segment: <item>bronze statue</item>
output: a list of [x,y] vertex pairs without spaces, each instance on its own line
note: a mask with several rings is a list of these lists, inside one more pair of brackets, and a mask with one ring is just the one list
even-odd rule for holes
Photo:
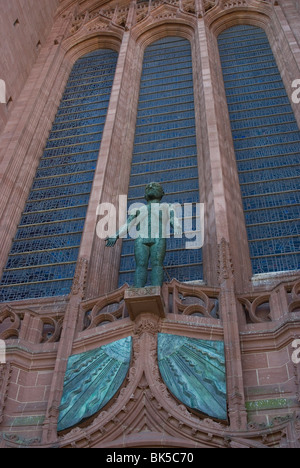
[[135,256],[136,266],[134,287],[141,288],[145,286],[147,282],[149,258],[151,261],[152,270],[151,275],[151,286],[162,286],[164,274],[163,271],[163,264],[166,252],[166,240],[169,235],[169,226],[173,226],[175,235],[181,237],[182,233],[182,229],[181,224],[176,215],[175,206],[160,203],[164,195],[163,187],[158,183],[153,182],[148,184],[145,190],[145,198],[148,203],[130,212],[126,224],[113,236],[106,239],[106,247],[113,247],[119,238],[125,234],[133,227],[137,228],[137,234],[135,242]]

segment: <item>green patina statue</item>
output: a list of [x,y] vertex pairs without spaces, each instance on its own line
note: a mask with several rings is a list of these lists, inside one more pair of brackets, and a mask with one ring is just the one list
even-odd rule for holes
[[169,236],[169,226],[174,227],[174,234],[178,237],[182,237],[182,229],[181,224],[176,216],[175,207],[166,203],[160,204],[165,192],[159,183],[152,182],[148,184],[145,190],[145,198],[148,204],[140,206],[129,211],[129,216],[125,225],[113,236],[106,240],[106,247],[113,247],[119,238],[124,236],[130,230],[135,229],[135,248],[135,256],[136,266],[134,287],[139,288],[144,288],[147,282],[149,260],[151,260],[152,271],[151,274],[151,286],[162,286],[164,276],[163,267],[166,251],[166,240]]

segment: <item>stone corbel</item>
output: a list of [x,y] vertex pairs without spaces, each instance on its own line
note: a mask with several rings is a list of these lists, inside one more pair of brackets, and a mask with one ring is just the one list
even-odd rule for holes
[[162,288],[156,287],[150,286],[152,287],[138,288],[130,288],[125,291],[125,301],[131,320],[134,321],[139,317],[144,314],[151,315],[161,318],[166,318],[164,299],[162,293]]

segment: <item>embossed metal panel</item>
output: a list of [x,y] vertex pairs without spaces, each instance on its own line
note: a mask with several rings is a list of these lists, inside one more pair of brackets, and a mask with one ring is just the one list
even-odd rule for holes
[[129,370],[132,348],[132,338],[128,337],[124,339],[78,355],[70,356],[64,382],[63,396],[61,401],[59,418],[58,423],[58,431],[65,430],[78,424],[83,420],[94,415],[104,407],[115,395],[122,385]]
[[224,343],[220,341],[212,341],[195,339],[191,338],[160,333],[158,336],[158,359],[160,372],[165,383],[172,394],[187,407],[219,420],[227,420],[227,400],[226,377]]

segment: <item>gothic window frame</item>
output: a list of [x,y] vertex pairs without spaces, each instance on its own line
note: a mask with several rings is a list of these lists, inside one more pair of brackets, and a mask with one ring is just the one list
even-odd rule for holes
[[[224,173],[226,173],[225,184],[227,195],[227,205],[231,244],[235,246],[232,250],[234,270],[237,274],[236,281],[238,289],[249,290],[249,286],[255,288],[263,282],[295,277],[299,274],[297,270],[291,271],[271,272],[254,275],[252,267],[249,246],[238,173],[226,96],[220,56],[218,45],[218,37],[229,28],[239,25],[247,25],[261,28],[265,33],[267,37],[276,62],[296,120],[300,129],[300,109],[291,100],[291,85],[293,73],[297,73],[297,66],[286,35],[282,33],[282,25],[273,22],[269,16],[260,13],[248,12],[244,16],[242,11],[235,11],[210,22],[208,34],[212,41],[212,53],[211,58],[216,64],[214,71],[214,91],[223,105],[216,109],[220,125],[220,137],[223,141],[227,140],[226,144],[223,144],[222,160]],[[229,173],[232,181],[229,184]]]

